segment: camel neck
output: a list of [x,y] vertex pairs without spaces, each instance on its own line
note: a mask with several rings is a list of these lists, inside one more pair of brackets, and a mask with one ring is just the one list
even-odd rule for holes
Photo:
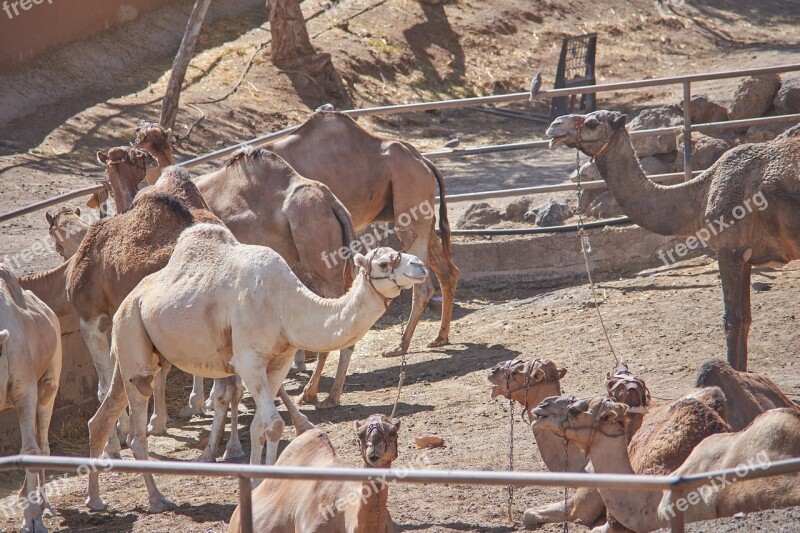
[[298,292],[300,297],[291,299],[285,303],[290,310],[293,320],[286,328],[293,347],[309,351],[328,352],[348,347],[361,338],[386,311],[385,300],[382,295],[372,288],[364,276],[358,276],[346,294],[340,298],[330,299],[319,297],[303,286]]
[[57,316],[62,317],[69,314],[72,309],[67,300],[65,287],[68,269],[72,262],[71,258],[57,267],[47,271],[33,275],[20,277],[18,280],[21,287],[32,292],[48,306]]
[[709,183],[709,174],[703,174],[690,181],[674,185],[663,185],[657,184],[648,179],[640,165],[627,130],[622,128],[612,135],[607,149],[595,159],[598,170],[623,211],[632,221],[651,232],[663,235],[691,236],[702,228]]
[[132,204],[136,194],[136,189],[120,176],[116,169],[112,167],[108,172],[108,176],[111,186],[114,198],[116,213],[120,214],[126,211]]
[[388,493],[388,485],[378,480],[374,480],[370,482],[363,482],[359,490],[357,503],[358,507],[357,526],[356,531],[361,532],[385,532],[389,517],[387,505]]

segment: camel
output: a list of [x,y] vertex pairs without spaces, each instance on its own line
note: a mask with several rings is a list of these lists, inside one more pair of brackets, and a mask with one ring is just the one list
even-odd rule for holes
[[[632,474],[639,472],[632,464],[625,443],[627,406],[604,398],[588,398],[577,400],[573,397],[554,397],[546,400],[533,410],[533,427],[548,430],[578,445],[588,452],[597,473]],[[725,432],[709,436],[697,444],[682,464],[671,473],[678,476],[734,468],[757,459],[762,463],[800,456],[800,412],[790,409],[775,409],[759,415],[750,426],[738,433]],[[689,522],[730,516],[739,512],[751,512],[800,504],[800,484],[795,476],[779,476],[719,487],[696,489],[702,497],[687,500],[693,503],[686,511],[685,520]],[[622,525],[636,532],[646,532],[669,526],[670,513],[675,511],[669,505],[668,496],[655,491],[635,491],[599,489],[605,504]]]
[[[16,278],[7,266],[0,263],[0,365],[0,410],[14,406],[18,413],[22,444],[20,454],[50,455],[48,433],[62,367],[62,352],[60,326],[56,314],[31,292],[21,288]],[[44,491],[45,478],[43,472],[26,471],[25,493],[26,499],[21,532],[43,532],[47,529],[42,522],[43,506],[48,505]]]
[[173,150],[171,144],[173,136],[171,128],[165,130],[160,124],[142,120],[138,124],[135,130],[135,138],[133,144],[138,148],[145,151],[155,158],[157,163],[157,167],[153,169],[149,169],[145,178],[147,185],[154,185],[164,168],[175,164]]
[[[247,147],[234,153],[221,169],[198,178],[197,186],[210,208],[226,225],[241,243],[267,246],[275,250],[289,263],[306,286],[322,297],[337,297],[344,294],[352,279],[352,264],[348,259],[332,263],[325,260],[325,253],[349,247],[356,239],[349,212],[325,185],[302,177],[278,155],[260,148]],[[301,398],[302,403],[314,404],[319,410],[339,405],[353,348],[349,347],[341,351],[335,380],[327,399],[318,402],[319,385],[328,353],[318,354],[317,364]],[[135,145],[150,153],[158,162],[159,167],[175,163],[169,140],[171,133],[156,123],[141,121],[136,130]],[[190,398],[190,405],[180,416],[190,416],[202,411],[202,380],[196,380]],[[305,370],[305,356],[300,350],[295,357],[295,367]],[[314,231],[310,231],[309,221],[315,221]]]
[[727,346],[727,360],[735,370],[747,370],[747,340],[751,323],[750,278],[752,267],[784,265],[800,256],[800,125],[791,128],[771,142],[740,145],[726,152],[714,165],[692,180],[674,185],[655,184],[646,177],[638,161],[625,126],[627,117],[617,112],[597,111],[587,115],[570,115],[557,118],[547,130],[551,147],[562,145],[576,147],[593,158],[600,173],[625,214],[638,225],[657,234],[690,237],[676,247],[676,254],[708,244],[716,251],[723,290],[724,310],[723,322]]
[[56,250],[65,260],[70,258],[77,250],[82,240],[89,228],[89,224],[83,221],[80,217],[80,209],[67,206],[61,208],[52,215],[48,212],[45,214],[48,225],[48,231],[54,243]]
[[224,427],[224,422],[229,408],[231,413],[231,426],[230,437],[223,456],[223,460],[231,460],[245,456],[238,434],[238,406],[243,396],[243,382],[238,375],[223,378],[215,379],[209,397],[214,409],[214,415],[208,443],[201,456],[200,461],[205,462],[213,462],[216,449]]
[[[111,351],[116,361],[111,388],[89,424],[91,458],[99,456],[117,418],[129,404],[131,413],[131,449],[139,461],[148,458],[146,427],[147,404],[160,368],[165,361],[197,376],[217,378],[238,374],[255,399],[256,411],[250,427],[251,447],[250,464],[260,464],[266,440],[267,464],[274,464],[284,424],[273,402],[290,367],[296,349],[324,352],[350,346],[364,335],[385,312],[390,302],[404,289],[424,281],[428,273],[419,258],[384,247],[354,258],[361,272],[347,293],[338,299],[323,299],[306,288],[279,254],[269,248],[239,243],[229,229],[219,224],[198,223],[183,231],[165,268],[146,277],[124,300],[114,316]],[[162,512],[175,506],[159,492],[151,475],[145,475],[151,513]],[[98,476],[94,472],[89,479],[88,507],[97,510],[107,507],[100,498]]]
[[106,175],[112,190],[117,215],[122,213],[130,207],[136,194],[136,187],[154,167],[156,161],[148,152],[130,147],[123,146],[110,149],[106,152],[101,151],[97,152],[97,161],[106,166]]
[[[314,532],[351,533],[394,532],[394,526],[387,506],[388,484],[375,480],[370,482],[320,481],[312,480],[270,479],[261,484],[253,493],[253,531],[267,531],[275,533]],[[389,468],[398,455],[398,431],[401,424],[381,415],[373,415],[365,420],[355,423],[356,434],[365,468]],[[340,458],[327,435],[318,429],[312,429],[293,440],[285,449],[275,466],[288,466],[334,468],[352,468],[351,464]],[[238,505],[231,518],[228,531],[234,533],[241,532],[241,511]]]
[[[448,344],[454,297],[460,270],[452,263],[444,179],[437,168],[408,143],[374,135],[362,128],[348,116],[332,111],[318,111],[290,135],[270,145],[270,149],[287,161],[300,175],[326,184],[349,210],[357,232],[376,222],[384,222],[377,231],[385,236],[391,232],[388,225],[393,222],[402,247],[429,265],[439,281],[443,298],[439,333],[427,347],[436,347]],[[385,352],[383,356],[398,356],[407,352],[415,328],[434,291],[432,280],[414,287],[411,311],[399,344]],[[437,183],[440,195],[439,220],[440,238],[435,233],[435,195]]]

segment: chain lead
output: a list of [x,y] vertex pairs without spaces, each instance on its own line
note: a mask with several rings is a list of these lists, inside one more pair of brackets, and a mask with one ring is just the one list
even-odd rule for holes
[[[509,472],[513,471],[514,467],[513,463],[514,451],[514,400],[509,397],[510,428],[508,458],[508,468]],[[513,486],[509,485],[507,488],[508,494],[507,510],[509,523],[514,523],[513,516]]]

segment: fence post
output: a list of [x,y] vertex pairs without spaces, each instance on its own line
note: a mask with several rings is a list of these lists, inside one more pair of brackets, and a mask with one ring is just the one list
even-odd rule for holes
[[253,533],[252,497],[251,481],[249,478],[240,475],[238,478],[239,483],[240,509],[240,515],[241,533]]
[[673,485],[673,488],[668,491],[668,496],[669,508],[675,512],[671,514],[670,523],[670,529],[671,533],[685,533],[685,528],[684,511],[677,505],[685,492],[678,486]]
[[684,140],[684,180],[688,181],[692,179],[692,144],[691,133],[692,129],[691,124],[691,83],[688,81],[683,81],[684,120],[683,134]]

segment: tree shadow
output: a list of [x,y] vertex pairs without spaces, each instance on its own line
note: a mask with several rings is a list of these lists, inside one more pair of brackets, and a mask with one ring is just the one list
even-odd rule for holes
[[64,518],[59,525],[64,526],[64,531],[99,532],[97,533],[132,531],[135,523],[138,519],[138,515],[128,512],[123,512],[111,510],[99,513],[91,512],[87,510],[79,510],[69,507],[64,507],[57,511]]
[[507,526],[495,527],[489,527],[472,524],[468,524],[461,522],[435,523],[426,522],[414,525],[409,525],[395,524],[396,531],[408,531],[427,530],[438,527],[445,527],[452,530],[461,531],[480,532],[503,533],[517,531],[517,528]]
[[[444,5],[430,5],[426,3],[419,3],[428,21],[415,25],[404,31],[405,38],[420,67],[421,71],[427,79],[441,85],[450,82],[456,85],[463,85],[465,70],[465,55],[460,43],[460,36],[452,29],[445,11]],[[443,76],[437,71],[428,49],[433,46],[437,46],[451,54],[450,73]]]

